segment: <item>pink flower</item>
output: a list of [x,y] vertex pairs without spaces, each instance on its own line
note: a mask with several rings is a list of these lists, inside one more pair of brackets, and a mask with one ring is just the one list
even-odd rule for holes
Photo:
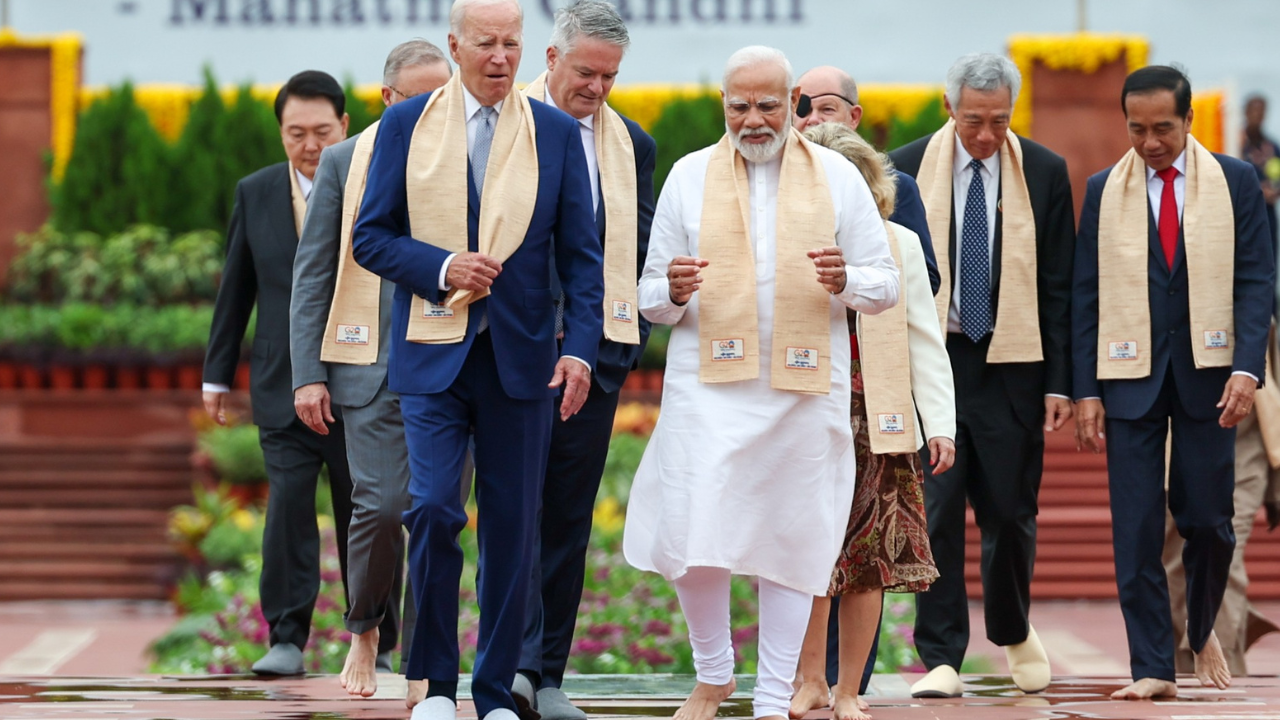
[[736,629],[732,633],[732,642],[736,644],[755,640],[758,634],[758,625],[753,624]]
[[644,634],[649,635],[663,637],[669,636],[672,630],[670,623],[659,620],[649,620],[644,627]]
[[611,646],[608,642],[586,638],[582,638],[575,643],[575,648],[574,652],[585,655],[599,655],[609,650]]
[[588,627],[586,631],[589,636],[593,638],[606,638],[612,636],[620,636],[625,633],[625,629],[620,625],[612,623],[599,623]]
[[674,659],[669,655],[655,648],[647,648],[641,647],[638,643],[632,642],[628,649],[629,655],[633,662],[643,662],[653,666],[658,666],[668,664],[674,662]]

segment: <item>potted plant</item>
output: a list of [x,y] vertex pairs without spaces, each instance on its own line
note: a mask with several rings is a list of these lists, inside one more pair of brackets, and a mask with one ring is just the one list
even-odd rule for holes
[[114,369],[114,387],[123,390],[133,391],[143,388],[143,380],[141,368],[144,359],[140,350],[132,345],[131,340],[134,325],[145,311],[131,303],[110,307],[106,313],[106,333],[105,348],[101,354],[105,362]]
[[253,425],[235,425],[231,426],[213,426],[201,433],[197,442],[199,450],[207,456],[219,481],[227,484],[229,494],[246,506],[265,497],[267,485],[265,463],[259,440],[258,428]]
[[74,388],[76,370],[80,369],[83,386],[87,389],[106,389],[108,377],[101,353],[105,351],[108,338],[107,313],[100,305],[85,303],[67,303],[61,310],[56,331],[58,346],[51,372],[51,380],[54,387],[60,389]]
[[30,306],[19,306],[22,310],[17,316],[16,322],[21,325],[25,324],[26,329],[14,351],[14,357],[18,364],[19,386],[25,389],[37,389],[45,387],[45,377],[50,353],[55,340],[54,336],[58,317],[57,310],[46,306],[34,305]]
[[138,313],[126,334],[128,347],[144,359],[146,385],[149,389],[164,390],[173,388],[173,355],[171,314],[167,312],[168,308],[161,307],[148,309]]
[[202,387],[203,364],[213,312],[212,306],[180,306],[173,308],[175,314],[174,341],[178,381],[177,386],[183,389],[198,390]]
[[26,331],[26,323],[19,320],[26,320],[19,317],[24,308],[17,306],[0,306],[0,389],[13,389],[18,387],[18,376],[15,352],[22,340],[22,336]]

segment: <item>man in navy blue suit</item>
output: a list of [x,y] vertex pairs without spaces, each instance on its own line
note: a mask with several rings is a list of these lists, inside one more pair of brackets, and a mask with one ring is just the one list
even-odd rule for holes
[[[1073,307],[1074,394],[1077,399],[1077,440],[1097,453],[1107,449],[1117,581],[1128,634],[1133,684],[1113,694],[1115,700],[1176,696],[1173,635],[1167,582],[1161,559],[1166,502],[1165,449],[1172,426],[1167,503],[1185,543],[1189,642],[1196,657],[1196,673],[1204,685],[1224,689],[1231,677],[1212,628],[1226,587],[1235,539],[1232,529],[1235,427],[1249,412],[1263,371],[1275,284],[1275,266],[1263,198],[1255,171],[1242,161],[1204,151],[1189,135],[1192,118],[1190,81],[1176,68],[1155,66],[1138,70],[1127,78],[1121,97],[1133,150],[1117,165],[1089,178],[1076,249]],[[1149,312],[1150,337],[1119,337],[1132,328],[1110,332],[1112,311],[1135,312]],[[1128,265],[1120,254],[1129,249],[1146,258],[1145,282],[1120,283]],[[1230,319],[1206,328],[1202,319],[1213,312]],[[1126,205],[1110,193],[1125,193],[1132,186],[1136,202]],[[1208,308],[1213,297],[1223,298],[1225,307]],[[1212,272],[1214,261],[1227,266],[1221,274]],[[1220,191],[1205,192],[1216,181]]]
[[[603,326],[602,254],[578,122],[555,109],[521,97],[512,88],[521,57],[523,13],[517,0],[456,0],[451,11],[449,45],[460,79],[437,91],[440,101],[429,108],[427,95],[401,102],[384,113],[353,238],[354,258],[364,267],[395,282],[389,373],[391,389],[400,394],[411,467],[411,506],[404,519],[410,533],[410,573],[420,615],[409,652],[408,679],[428,679],[427,698],[413,708],[413,719],[450,720],[455,716],[459,658],[457,635],[459,581],[464,559],[456,538],[467,520],[458,485],[468,436],[474,436],[478,512],[480,636],[471,689],[478,715],[489,720],[515,720],[518,706],[509,690],[519,663],[539,501],[547,459],[554,399],[561,390],[560,419],[574,416],[587,398]],[[505,260],[480,252],[482,226],[499,236],[504,226],[480,219],[502,214],[523,199],[532,210],[521,241]],[[454,203],[464,181],[467,186],[466,251],[445,249],[462,241],[455,236],[435,238],[454,218],[419,224],[410,220],[433,202]],[[407,332],[439,317],[453,318],[461,308],[466,327],[453,326],[459,336],[409,342]],[[557,350],[555,297],[550,286],[553,261],[563,292],[564,338]],[[443,106],[449,119],[440,135],[414,133]],[[466,162],[457,148],[440,147],[449,137],[462,143],[461,120],[466,122]],[[448,305],[456,291],[476,293],[471,305]],[[424,169],[422,157],[446,158]],[[525,141],[503,146],[503,138],[515,136]],[[504,137],[504,126],[521,128]]]
[[[542,500],[538,545],[533,563],[523,652],[513,690],[536,708],[544,720],[586,720],[586,715],[572,704],[560,689],[572,644],[582,590],[595,501],[605,466],[621,387],[639,359],[650,330],[649,321],[637,315],[635,333],[608,332],[601,341],[590,391],[580,413],[566,420],[554,418]],[[655,205],[653,187],[656,143],[638,124],[614,112],[605,104],[631,39],[617,8],[604,0],[577,0],[557,11],[547,54],[547,73],[527,86],[524,94],[566,112],[579,123],[594,196],[595,217],[609,265],[618,272],[607,272],[606,291],[610,299],[634,292],[645,262]],[[626,286],[609,291],[610,282]],[[632,212],[617,212],[625,204]],[[605,142],[622,152],[611,152]]]

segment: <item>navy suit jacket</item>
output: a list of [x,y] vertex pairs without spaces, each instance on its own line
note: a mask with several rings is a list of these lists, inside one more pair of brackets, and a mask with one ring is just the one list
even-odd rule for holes
[[[431,394],[445,391],[455,380],[475,338],[482,313],[487,314],[501,385],[509,397],[525,400],[553,397],[558,391],[548,388],[558,356],[555,334],[555,301],[550,284],[552,254],[565,297],[563,354],[583,359],[594,368],[603,327],[603,260],[578,122],[559,111],[531,99],[539,167],[536,205],[522,246],[505,261],[488,297],[472,304],[465,339],[451,344],[416,344],[405,340],[412,295],[442,304],[446,293],[439,289],[439,273],[450,252],[431,243],[431,237],[413,238],[410,233],[405,184],[406,164],[411,135],[430,94],[424,94],[390,107],[384,114],[372,158],[364,198],[353,236],[353,257],[365,268],[396,283],[392,321],[392,343],[389,356],[389,386],[398,393]],[[469,171],[468,242],[470,251],[478,251],[479,199]]]
[[1149,246],[1148,287],[1151,321],[1151,375],[1143,379],[1102,381],[1097,380],[1098,290],[1098,223],[1100,202],[1110,168],[1089,178],[1076,247],[1073,307],[1074,390],[1076,398],[1100,397],[1110,417],[1126,420],[1140,419],[1149,411],[1170,372],[1182,407],[1192,417],[1203,421],[1217,417],[1221,410],[1215,407],[1232,372],[1241,370],[1263,379],[1267,340],[1274,301],[1275,263],[1264,201],[1255,171],[1246,163],[1224,155],[1214,154],[1224,170],[1235,215],[1234,297],[1235,347],[1232,367],[1195,369],[1189,318],[1188,283],[1183,236],[1179,235],[1173,268],[1169,268],[1160,242],[1156,220],[1148,207]]
[[[651,227],[655,209],[653,178],[656,161],[656,142],[636,123],[623,116],[624,122],[629,132],[635,153],[637,176],[637,283],[645,265]],[[613,342],[602,337],[599,348],[594,381],[606,392],[615,392],[620,389],[630,371],[635,368],[642,353],[651,329],[650,321],[639,317],[640,345],[633,345]],[[605,237],[605,217],[603,196],[597,214],[597,224],[602,244]]]
[[940,287],[940,277],[930,232],[928,227],[926,211],[924,207],[917,183],[913,177],[894,168],[892,172],[896,185],[896,193],[894,209],[889,220],[910,229],[920,237],[932,293],[936,295]]

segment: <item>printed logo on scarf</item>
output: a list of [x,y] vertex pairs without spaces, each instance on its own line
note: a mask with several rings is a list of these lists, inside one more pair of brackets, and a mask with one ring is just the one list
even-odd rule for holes
[[612,300],[612,319],[616,321],[630,323],[634,322],[633,308],[631,303],[626,301]]
[[427,319],[432,319],[453,318],[455,314],[454,310],[443,305],[438,305],[427,300],[424,300],[424,308],[423,317]]
[[1204,333],[1206,349],[1229,349],[1229,343],[1228,334],[1226,330],[1217,330],[1213,331],[1207,331]]
[[336,330],[335,343],[342,345],[368,345],[370,333],[370,326],[348,325],[338,324]]
[[1120,342],[1111,342],[1108,346],[1108,359],[1114,361],[1121,361],[1136,360],[1138,357],[1138,343],[1135,341],[1124,341]]
[[745,359],[745,343],[743,338],[730,338],[728,339],[711,340],[711,359],[713,362],[724,361],[740,361]]
[[816,348],[786,347],[786,367],[790,369],[819,370],[819,353]]
[[899,413],[878,414],[878,425],[880,434],[905,434],[905,418],[903,414]]

